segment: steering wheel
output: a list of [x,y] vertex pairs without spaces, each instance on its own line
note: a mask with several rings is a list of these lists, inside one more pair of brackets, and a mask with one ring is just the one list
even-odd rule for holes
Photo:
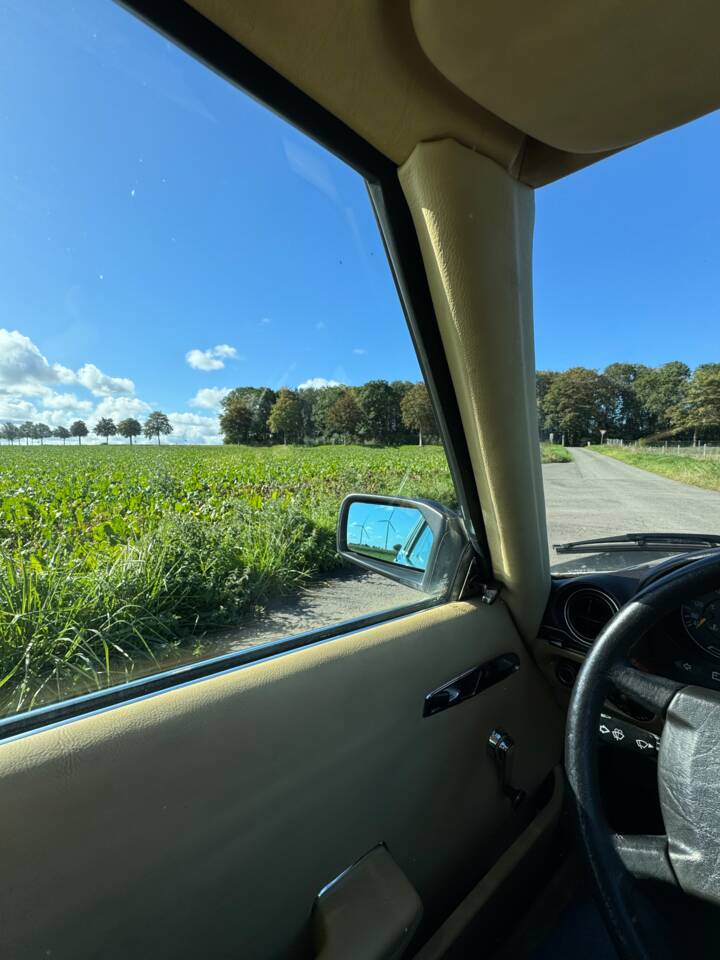
[[[565,764],[582,840],[598,895],[617,948],[623,960],[657,960],[673,956],[669,926],[665,917],[645,896],[635,880],[655,879],[675,887],[686,894],[720,904],[720,693],[642,672],[630,666],[627,656],[632,644],[689,598],[720,588],[720,555],[715,554],[688,564],[648,586],[616,614],[595,642],[577,678],[568,711],[565,747]],[[622,836],[613,834],[601,809],[596,752],[598,721],[610,684],[664,720],[658,759],[658,781],[665,836]]]

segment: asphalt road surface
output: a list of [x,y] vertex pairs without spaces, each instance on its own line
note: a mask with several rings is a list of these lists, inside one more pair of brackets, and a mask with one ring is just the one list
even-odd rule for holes
[[548,537],[551,547],[551,565],[566,560],[555,553],[551,545],[580,539],[607,536],[618,533],[661,532],[720,533],[720,493],[706,490],[667,479],[583,448],[572,448],[573,460],[571,464],[545,464],[543,469],[548,525]]
[[[630,532],[675,532],[720,533],[720,494],[666,479],[582,448],[573,448],[573,463],[543,465],[543,475],[547,509],[551,564],[559,569],[576,569],[583,558],[556,554],[552,545],[578,539]],[[281,600],[271,605],[263,617],[250,620],[217,639],[218,653],[239,649],[416,601],[424,596],[374,574],[353,573],[310,586],[296,598]],[[649,558],[649,554],[637,554],[636,562]],[[618,558],[624,565],[628,557]]]

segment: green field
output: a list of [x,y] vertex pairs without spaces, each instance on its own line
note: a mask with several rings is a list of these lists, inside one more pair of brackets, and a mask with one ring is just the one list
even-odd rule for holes
[[685,454],[667,454],[602,445],[590,448],[595,451],[629,464],[671,479],[712,490],[720,491],[720,462],[716,459],[705,459],[691,453]]
[[335,526],[339,503],[347,492],[361,491],[431,497],[451,504],[455,497],[442,447],[365,448],[349,446],[252,448],[248,447],[103,446],[3,447],[0,454],[0,706],[6,710],[26,706],[49,695],[48,685],[93,677],[99,685],[137,662],[164,655],[174,644],[200,644],[206,632],[231,623],[273,597],[293,592],[308,580],[336,569]]
[[[351,446],[210,447],[90,445],[86,446],[20,446],[0,448],[0,711],[17,710],[55,697],[76,683],[79,690],[115,682],[187,648],[188,653],[202,652],[212,632],[262,608],[269,599],[293,593],[309,581],[338,569],[341,563],[335,552],[335,524],[341,498],[351,491],[429,497],[453,505],[455,493],[441,446],[378,448]],[[544,446],[543,460],[566,460],[563,449]]]

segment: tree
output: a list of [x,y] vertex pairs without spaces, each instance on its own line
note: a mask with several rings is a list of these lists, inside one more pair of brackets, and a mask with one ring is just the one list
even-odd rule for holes
[[122,437],[129,439],[131,446],[133,443],[133,438],[142,435],[142,427],[138,420],[134,418],[125,418],[117,425],[117,431]]
[[646,432],[652,433],[671,429],[676,421],[680,409],[686,400],[690,378],[690,369],[684,362],[672,361],[656,368],[643,368],[635,381],[635,391],[644,414],[646,422]]
[[423,434],[438,433],[438,429],[428,390],[424,382],[420,382],[413,385],[404,395],[401,402],[401,407],[403,422],[408,428],[418,433],[418,443],[422,447],[423,439]]
[[149,439],[156,437],[158,445],[160,445],[162,435],[167,436],[173,432],[173,428],[166,414],[160,411],[154,411],[148,417],[143,428],[144,435]]
[[105,438],[106,445],[109,442],[109,437],[114,436],[117,432],[117,428],[113,420],[109,418],[101,418],[96,424],[93,432],[97,435]]
[[282,434],[284,443],[302,440],[303,428],[302,405],[297,392],[284,387],[280,390],[278,398],[272,408],[268,420],[269,430],[274,434]]
[[401,417],[398,397],[386,380],[372,380],[363,385],[359,391],[359,401],[363,416],[361,427],[361,431],[366,438],[378,443],[384,443],[396,439],[394,427],[401,422]]
[[685,401],[673,410],[672,415],[674,426],[693,430],[693,443],[697,443],[698,433],[708,430],[717,430],[720,426],[720,363],[709,363],[697,366],[689,385]]
[[545,407],[545,398],[550,387],[558,375],[557,371],[536,371],[536,398],[538,414],[538,425],[542,436],[546,425],[547,413]]
[[10,445],[14,445],[14,441],[20,437],[19,428],[10,421],[6,421],[0,429],[0,436],[7,441]]
[[52,437],[52,430],[46,423],[34,423],[32,431],[32,438],[39,440],[41,445],[43,445],[45,439]]
[[603,375],[611,386],[611,408],[608,412],[609,416],[608,426],[615,437],[627,440],[635,439],[645,432],[648,426],[647,417],[636,388],[637,379],[650,369],[642,365],[627,363],[614,363],[605,368]]
[[20,426],[18,436],[26,441],[26,447],[28,444],[30,439],[33,438],[34,432],[34,424],[30,421],[26,421]]
[[53,436],[63,441],[63,445],[65,445],[66,440],[71,436],[70,432],[65,426],[59,426],[53,430]]
[[88,436],[88,429],[84,421],[80,420],[76,420],[70,427],[70,433],[72,437],[76,437],[78,440],[78,445],[81,445],[81,438]]
[[245,444],[249,442],[253,424],[253,411],[245,399],[236,391],[232,391],[222,402],[223,411],[219,419],[220,429],[223,435],[223,444]]
[[356,389],[349,388],[345,386],[329,386],[312,392],[315,394],[312,411],[314,435],[327,441],[333,436],[334,429],[329,420],[330,412],[340,398],[349,392],[357,402],[358,393]]
[[595,370],[581,367],[575,367],[558,374],[547,391],[544,401],[546,415],[545,426],[555,431],[566,434],[570,443],[578,443],[586,439],[599,439],[599,429],[606,429],[611,419],[610,414],[612,407],[612,384]]
[[348,390],[338,397],[327,413],[326,423],[329,430],[342,436],[346,440],[355,436],[359,425],[362,419],[362,412],[352,393]]
[[277,398],[277,394],[272,390],[266,387],[257,387],[246,386],[233,389],[220,401],[224,413],[235,403],[242,401],[251,412],[251,420],[246,432],[239,434],[235,431],[234,436],[241,436],[241,439],[233,440],[227,442],[254,443],[267,443],[270,439],[270,431],[268,425],[270,412]]

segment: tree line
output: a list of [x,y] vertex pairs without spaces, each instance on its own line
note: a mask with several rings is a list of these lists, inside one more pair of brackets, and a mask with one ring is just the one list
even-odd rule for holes
[[538,414],[541,437],[548,440],[552,434],[558,443],[564,435],[567,444],[598,443],[605,432],[609,438],[633,441],[661,442],[666,439],[689,440],[696,443],[720,437],[720,363],[701,364],[693,370],[684,362],[672,361],[656,367],[620,362],[609,365],[603,371],[582,367],[574,367],[565,371],[537,371],[536,378]]
[[[125,418],[117,424],[110,418],[100,418],[94,426],[92,431],[96,436],[101,437],[108,443],[111,436],[119,435],[133,443],[133,439],[141,435],[149,439],[156,439],[159,445],[161,437],[173,433],[173,428],[166,414],[160,411],[154,411],[147,418],[143,425],[136,418]],[[79,445],[90,432],[84,420],[75,420],[70,427],[58,426],[53,429],[46,424],[27,421],[17,426],[8,420],[0,426],[0,437],[10,444],[25,441],[26,445],[33,441],[39,441],[41,446],[46,439],[54,438],[62,440],[64,445],[67,439],[76,438]]]
[[439,432],[426,386],[423,382],[372,380],[358,387],[332,386],[295,390],[284,387],[277,392],[267,387],[238,387],[229,392],[221,402],[220,428],[225,444],[311,443],[335,443],[366,442],[380,444],[422,443],[429,438],[437,438]]

